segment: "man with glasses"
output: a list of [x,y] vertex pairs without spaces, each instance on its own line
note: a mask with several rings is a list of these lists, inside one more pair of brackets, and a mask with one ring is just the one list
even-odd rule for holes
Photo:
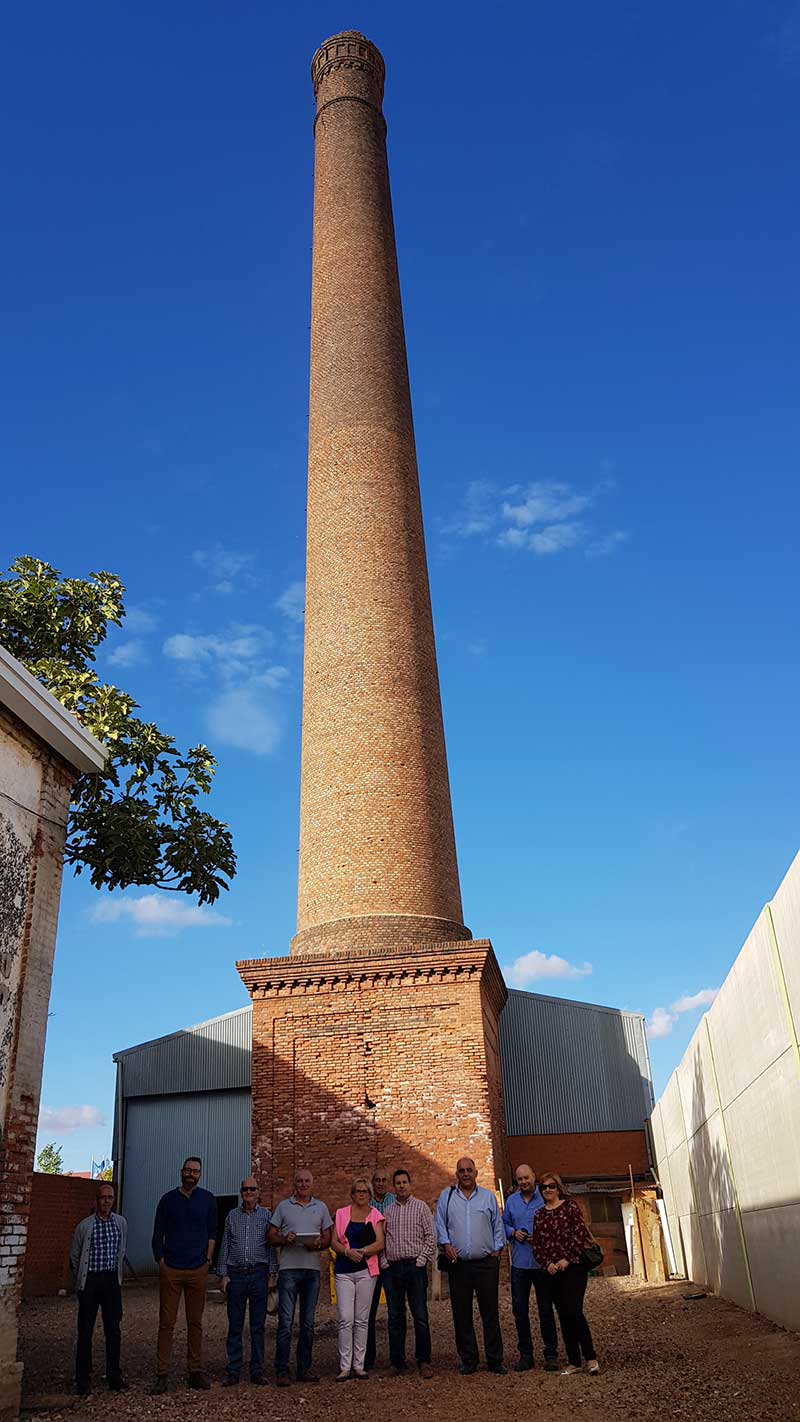
[[259,1203],[259,1187],[254,1177],[248,1177],[241,1182],[241,1205],[231,1210],[227,1217],[217,1266],[220,1288],[226,1298],[228,1320],[227,1349],[227,1367],[222,1386],[233,1386],[239,1383],[243,1357],[243,1333],[246,1313],[249,1307],[250,1339],[250,1381],[256,1385],[265,1385],[264,1366],[265,1324],[270,1273],[275,1272],[274,1255],[266,1238],[272,1213]]
[[114,1212],[115,1191],[111,1182],[98,1182],[95,1213],[80,1222],[74,1231],[70,1251],[70,1267],[75,1277],[78,1302],[78,1331],[76,1357],[76,1392],[87,1397],[91,1391],[92,1361],[92,1340],[98,1309],[102,1315],[106,1354],[106,1380],[111,1391],[124,1391],[129,1386],[122,1376],[120,1363],[122,1306],[121,1285],[127,1233],[127,1220]]
[[530,1165],[521,1164],[515,1172],[517,1190],[509,1196],[503,1214],[503,1221],[512,1256],[510,1278],[512,1307],[518,1336],[519,1358],[514,1370],[521,1373],[534,1367],[529,1309],[531,1288],[535,1290],[540,1329],[544,1350],[545,1370],[558,1371],[558,1339],[551,1293],[543,1270],[536,1261],[531,1244],[535,1215],[545,1204],[536,1182],[535,1174]]
[[491,1191],[477,1186],[477,1171],[473,1158],[461,1157],[456,1166],[457,1185],[443,1190],[437,1203],[436,1218],[438,1241],[448,1261],[451,1306],[457,1351],[461,1361],[458,1372],[467,1375],[477,1372],[479,1357],[473,1318],[473,1298],[477,1299],[482,1324],[487,1367],[490,1372],[504,1375],[503,1343],[499,1320],[499,1259],[505,1244],[505,1233],[496,1197]]
[[[383,1166],[376,1166],[371,1178],[372,1193],[370,1205],[385,1217],[387,1207],[395,1203],[396,1196],[389,1188],[389,1178],[388,1169]],[[376,1320],[382,1289],[382,1280],[379,1274],[375,1281],[369,1316],[367,1341],[364,1365],[364,1370],[368,1372],[374,1368],[377,1355],[376,1330]]]

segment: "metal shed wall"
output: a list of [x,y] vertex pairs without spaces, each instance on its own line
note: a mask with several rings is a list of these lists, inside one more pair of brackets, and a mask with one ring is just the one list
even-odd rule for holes
[[640,1130],[651,1113],[654,1101],[643,1016],[619,1010],[513,990],[500,1017],[500,1048],[507,1131],[510,1136]]
[[155,1272],[151,1249],[152,1228],[156,1206],[163,1192],[180,1184],[180,1167],[187,1155],[198,1154],[202,1162],[201,1185],[216,1195],[238,1195],[241,1179],[251,1171],[251,1094],[249,1088],[134,1098],[127,1103],[121,1209],[129,1224],[127,1255],[137,1273]]
[[127,1097],[251,1087],[252,1007],[245,1007],[195,1026],[114,1054],[121,1072],[121,1093]]

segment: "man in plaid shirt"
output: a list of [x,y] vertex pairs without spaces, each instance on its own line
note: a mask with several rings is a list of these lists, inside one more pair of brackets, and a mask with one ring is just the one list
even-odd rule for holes
[[433,1217],[427,1205],[412,1195],[411,1176],[405,1168],[398,1168],[392,1176],[396,1201],[385,1210],[385,1247],[380,1256],[381,1275],[387,1299],[390,1364],[395,1375],[406,1371],[405,1345],[406,1341],[406,1301],[411,1312],[415,1333],[415,1357],[420,1377],[429,1378],[433,1375],[431,1365],[431,1343],[427,1304],[427,1269],[435,1251],[435,1233]]

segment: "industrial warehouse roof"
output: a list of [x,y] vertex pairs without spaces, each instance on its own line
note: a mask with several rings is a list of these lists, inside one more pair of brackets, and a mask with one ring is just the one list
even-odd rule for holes
[[[614,1009],[512,990],[500,1020],[500,1045],[507,1128],[510,1135],[527,1135],[640,1129],[654,1106],[643,1016]],[[124,1099],[247,1088],[251,1086],[251,1049],[252,1007],[247,1007],[114,1054],[119,1073],[118,1092]]]

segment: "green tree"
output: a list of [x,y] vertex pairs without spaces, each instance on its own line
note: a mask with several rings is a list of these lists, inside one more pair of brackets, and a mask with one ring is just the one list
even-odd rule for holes
[[62,1149],[53,1142],[43,1145],[37,1157],[36,1167],[39,1172],[56,1175],[63,1173]]
[[0,577],[0,641],[110,752],[104,773],[80,776],[74,787],[64,857],[78,875],[85,869],[96,889],[145,885],[197,895],[200,903],[213,903],[237,871],[230,828],[197,805],[198,799],[210,791],[217,760],[203,744],[180,753],[172,737],[134,714],[139,706],[129,694],[101,681],[94,668],[95,654],[107,635],[109,623],[121,626],[124,619],[124,588],[118,577],[108,572],[91,573],[88,579],[62,577],[57,569],[33,557],[20,557]]
[[98,1174],[98,1180],[102,1181],[113,1182],[113,1166],[108,1166]]

